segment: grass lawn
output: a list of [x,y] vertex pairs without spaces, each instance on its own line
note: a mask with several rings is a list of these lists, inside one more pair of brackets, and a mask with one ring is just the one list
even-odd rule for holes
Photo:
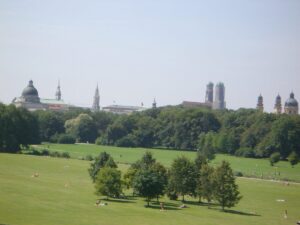
[[[294,183],[287,186],[282,183],[258,180],[252,180],[241,178],[238,181],[243,198],[236,208],[232,208],[231,212],[219,212],[219,207],[215,206],[210,209],[206,206],[199,206],[196,201],[191,199],[187,204],[188,208],[184,209],[177,208],[182,202],[165,200],[167,211],[160,212],[158,205],[152,204],[153,208],[145,208],[143,199],[136,198],[120,201],[108,201],[108,205],[98,208],[94,205],[97,198],[94,194],[94,189],[87,172],[89,162],[75,159],[64,159],[14,154],[0,154],[0,224],[13,225],[86,225],[128,225],[186,224],[221,225],[247,225],[251,224],[260,225],[270,224],[275,225],[295,224],[300,218],[300,185]],[[135,160],[133,154],[127,157],[123,151],[124,158]],[[284,210],[288,210],[288,219],[283,218]],[[92,154],[98,154],[96,146],[91,149]],[[121,164],[119,169],[123,170],[128,166]],[[176,152],[166,151],[174,157]],[[72,148],[80,151],[83,146]],[[32,177],[33,173],[38,173],[39,177]],[[154,155],[161,160],[160,155]]]
[[[37,146],[42,149],[47,149],[51,151],[65,152],[69,152],[72,158],[81,158],[87,155],[97,156],[100,152],[105,151],[112,155],[115,161],[123,164],[132,163],[141,158],[145,151],[151,151],[156,159],[165,165],[170,166],[172,162],[177,156],[184,155],[193,160],[196,154],[197,153],[189,151],[164,150],[156,149],[134,148],[125,148],[106,146],[102,146],[90,144],[76,144],[72,145],[54,144],[45,144],[43,145]],[[218,165],[223,160],[229,161],[234,171],[242,172],[244,176],[259,177],[257,178],[271,179],[288,180],[300,182],[300,164],[292,168],[288,162],[280,162],[273,167],[269,163],[268,159],[253,159],[237,157],[226,155],[218,154],[212,162],[214,165]]]

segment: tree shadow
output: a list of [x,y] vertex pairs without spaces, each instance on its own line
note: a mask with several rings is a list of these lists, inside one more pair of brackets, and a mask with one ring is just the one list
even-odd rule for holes
[[108,202],[123,203],[136,203],[136,201],[134,201],[131,199],[113,199],[111,198],[107,199],[105,198],[100,200]]
[[[164,210],[182,210],[179,208],[179,204],[170,203],[166,202],[164,202]],[[154,209],[159,209],[159,210],[161,209],[160,202],[150,202],[152,203],[148,206],[145,207],[149,208]]]
[[248,212],[250,213],[246,212],[240,211],[228,209],[225,209],[223,210],[219,208],[214,207],[209,209],[214,210],[226,213],[239,215],[246,216],[262,216],[259,214],[254,213],[256,212]]
[[191,201],[184,201],[183,204],[193,205],[197,206],[201,206],[214,207],[219,205],[215,203],[200,202],[192,201]]
[[261,216],[261,215],[254,213],[249,213],[240,211],[234,210],[225,209],[223,212],[227,213],[240,215],[247,216]]

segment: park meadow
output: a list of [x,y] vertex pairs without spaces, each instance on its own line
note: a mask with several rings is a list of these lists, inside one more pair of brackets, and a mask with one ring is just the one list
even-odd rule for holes
[[108,147],[89,144],[64,145],[54,144],[45,144],[33,147],[40,150],[47,149],[51,152],[68,152],[71,158],[67,159],[63,158],[49,157],[20,154],[0,154],[0,224],[14,225],[55,224],[180,224],[294,224],[299,220],[300,197],[299,172],[300,168],[297,164],[293,169],[288,162],[281,162],[272,167],[267,159],[248,159],[218,154],[210,164],[217,167],[223,159],[228,161],[235,173],[237,172],[244,177],[238,177],[237,182],[240,192],[243,197],[235,207],[222,211],[219,205],[213,202],[210,207],[205,203],[198,203],[197,199],[190,197],[186,198],[185,204],[188,208],[179,208],[183,203],[179,200],[169,200],[165,195],[158,200],[164,202],[165,210],[161,212],[159,203],[153,198],[150,207],[145,207],[146,203],[144,198],[132,197],[132,190],[125,190],[126,199],[101,198],[107,205],[99,207],[94,205],[99,196],[95,195],[95,189],[88,173],[91,161],[85,160],[87,156],[95,157],[101,152],[106,151],[113,157],[118,164],[118,169],[124,174],[131,164],[140,158],[146,151],[150,151],[157,160],[168,168],[176,157],[183,155],[191,159],[196,156],[196,152],[153,149]]

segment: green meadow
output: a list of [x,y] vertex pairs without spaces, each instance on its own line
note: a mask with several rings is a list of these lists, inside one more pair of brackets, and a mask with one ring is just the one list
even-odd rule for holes
[[[220,211],[220,207],[214,204],[210,209],[205,205],[199,205],[195,199],[188,199],[186,204],[188,208],[180,209],[181,202],[164,199],[166,210],[162,212],[154,201],[151,208],[144,208],[145,203],[142,198],[129,198],[125,200],[104,200],[109,205],[101,207],[96,207],[95,202],[98,197],[94,193],[94,188],[87,171],[90,162],[76,159],[66,159],[15,154],[2,154],[0,156],[0,224],[13,225],[64,225],[73,224],[88,225],[92,224],[107,225],[126,225],[175,224],[232,225],[247,225],[251,224],[262,225],[270,224],[279,225],[295,224],[300,218],[300,185],[292,183],[286,186],[284,182],[278,182],[240,178],[236,179],[243,197],[238,205],[227,212]],[[157,159],[163,161],[182,153],[174,151],[165,151],[160,154],[155,154],[160,150],[153,150]],[[129,157],[123,150],[121,159],[128,163],[140,157],[141,152],[136,156],[129,150]],[[98,154],[96,146],[87,151],[91,154]],[[79,149],[84,146],[75,146],[77,150],[73,152],[74,156],[79,156]],[[119,168],[124,172],[129,165],[119,164]],[[105,149],[110,153],[115,152],[113,148],[100,147]],[[289,213],[287,218],[283,217],[285,209]],[[63,147],[65,152],[68,146],[54,146]],[[121,152],[117,152],[112,156],[116,157]],[[219,155],[214,163],[218,163]],[[132,191],[127,191],[128,196]],[[139,151],[137,148],[132,151]],[[189,155],[193,153],[183,153]]]
[[[68,152],[72,158],[80,159],[85,157],[87,155],[97,156],[100,152],[105,151],[112,155],[112,156],[116,162],[124,164],[130,164],[141,158],[145,151],[151,151],[156,159],[167,167],[171,165],[173,159],[181,155],[184,155],[191,159],[195,158],[196,152],[186,151],[166,150],[138,148],[125,148],[106,146],[102,146],[91,144],[76,144],[72,145],[62,144],[44,144],[44,145],[35,146],[40,149],[47,149],[51,151],[64,152]],[[254,177],[258,178],[280,180],[287,180],[300,182],[300,165],[296,165],[293,169],[288,162],[281,161],[272,167],[267,159],[256,159],[244,158],[226,155],[217,154],[215,159],[211,163],[218,166],[222,160],[229,161],[234,171],[238,172],[242,172],[244,176]]]

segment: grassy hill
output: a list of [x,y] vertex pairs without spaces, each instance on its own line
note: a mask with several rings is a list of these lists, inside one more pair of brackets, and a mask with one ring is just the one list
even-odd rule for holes
[[[179,209],[180,202],[165,199],[167,210],[162,213],[157,207],[145,208],[143,199],[135,198],[122,201],[109,201],[107,206],[97,208],[94,204],[97,198],[94,194],[94,189],[87,172],[89,162],[75,159],[63,159],[22,155],[0,154],[0,224],[15,225],[64,225],[68,224],[77,225],[88,225],[92,224],[107,225],[121,225],[180,224],[195,224],[212,225],[219,224],[226,225],[233,224],[246,225],[253,224],[260,225],[272,224],[277,225],[293,224],[300,219],[299,213],[300,203],[300,185],[294,183],[287,186],[282,183],[240,178],[238,182],[243,198],[237,207],[226,213],[219,211],[219,207],[215,206],[210,209],[206,206],[200,206],[192,199],[187,203],[188,209]],[[288,211],[288,219],[283,218],[284,209]],[[124,171],[126,165],[121,164],[120,169]],[[38,173],[38,177],[33,177],[34,173]],[[155,155],[158,159],[161,155]]]
[[[196,152],[186,151],[166,150],[138,148],[125,148],[106,146],[102,146],[90,144],[76,144],[72,145],[54,144],[47,144],[38,146],[41,149],[47,149],[51,151],[68,152],[72,158],[83,158],[87,155],[97,156],[100,152],[105,151],[112,155],[116,162],[123,163],[123,164],[132,163],[139,159],[147,150],[152,152],[157,160],[167,166],[170,166],[172,161],[178,156],[183,155],[187,156],[189,158],[194,159],[196,155]],[[300,182],[300,164],[292,168],[288,162],[281,162],[272,167],[267,159],[254,159],[244,158],[226,155],[218,154],[211,164],[218,165],[223,160],[229,161],[234,171],[242,172],[244,176],[248,176],[267,179],[289,180],[293,181]]]

